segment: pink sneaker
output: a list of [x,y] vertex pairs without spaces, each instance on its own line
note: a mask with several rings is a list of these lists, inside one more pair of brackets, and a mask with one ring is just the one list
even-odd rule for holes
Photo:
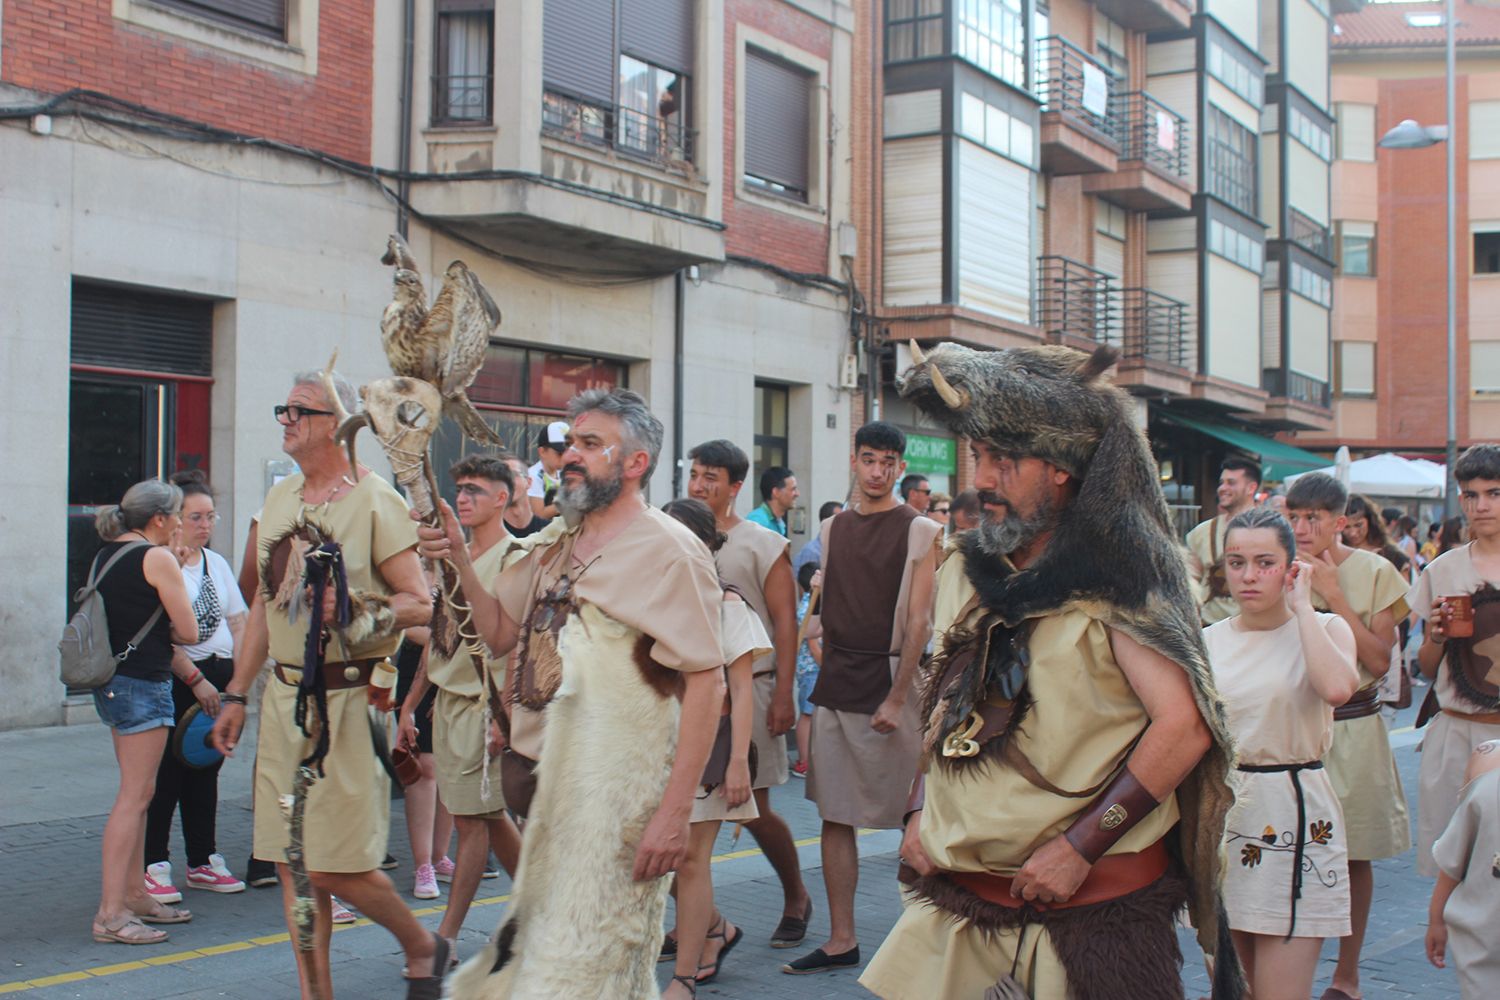
[[441,893],[436,879],[434,866],[430,864],[419,865],[416,870],[414,880],[413,896],[418,899],[435,899],[440,897]]
[[144,878],[144,886],[148,894],[154,899],[166,905],[181,902],[183,897],[180,891],[173,885],[170,862],[158,862],[147,866]]
[[186,883],[189,888],[201,889],[221,893],[234,893],[243,892],[246,887],[245,883],[234,876],[228,869],[221,854],[211,854],[209,860],[209,864],[204,866],[188,867],[186,875]]
[[358,920],[357,914],[344,905],[337,897],[331,897],[331,922],[336,925],[353,924]]
[[446,855],[433,864],[433,868],[435,873],[436,881],[444,883],[451,883],[453,874],[455,869],[455,863]]

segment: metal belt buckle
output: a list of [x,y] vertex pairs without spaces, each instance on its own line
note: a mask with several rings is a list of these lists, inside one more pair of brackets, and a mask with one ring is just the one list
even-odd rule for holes
[[971,711],[962,728],[955,730],[945,738],[942,752],[945,757],[974,757],[979,753],[980,744],[973,739],[982,728],[984,720],[976,711]]

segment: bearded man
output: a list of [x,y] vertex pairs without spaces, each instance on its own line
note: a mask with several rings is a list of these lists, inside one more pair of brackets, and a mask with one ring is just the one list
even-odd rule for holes
[[1101,380],[1115,355],[1106,348],[1091,356],[1054,346],[984,352],[944,343],[901,376],[900,394],[971,443],[983,511],[980,526],[962,536],[939,574],[935,606],[936,654],[924,674],[922,753],[901,848],[912,893],[904,913],[860,981],[878,996],[899,1000],[934,997],[1177,1000],[1184,995],[1174,916],[1188,903],[1206,953],[1217,953],[1214,998],[1239,1000],[1244,982],[1219,914],[1220,837],[1231,795],[1223,779],[1233,755],[1201,640],[1197,610],[1147,448],[1123,392]]
[[641,489],[656,465],[664,429],[637,393],[615,389],[587,391],[570,402],[571,441],[565,449],[556,501],[562,516],[536,535],[512,543],[531,550],[488,579],[478,578],[451,510],[443,506],[443,529],[419,529],[423,556],[454,559],[472,605],[475,625],[497,658],[520,645],[511,690],[523,707],[545,713],[546,727],[511,904],[487,948],[454,974],[451,996],[465,1000],[535,997],[608,997],[623,1000],[656,1000],[655,970],[670,873],[686,855],[692,804],[714,739],[724,690],[719,619],[722,591],[709,550],[680,523],[645,504]]

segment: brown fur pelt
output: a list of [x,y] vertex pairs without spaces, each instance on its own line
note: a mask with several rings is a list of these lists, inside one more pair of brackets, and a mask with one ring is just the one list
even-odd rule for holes
[[[947,757],[942,754],[942,743],[948,734],[966,723],[971,711],[985,702],[991,692],[998,690],[999,677],[994,675],[1006,664],[989,662],[981,654],[985,653],[983,639],[991,618],[987,615],[973,631],[958,625],[947,633],[941,647],[925,667],[921,686],[920,717],[925,720],[920,767],[924,771],[932,762],[947,768],[960,769],[1000,756],[1007,740],[1020,726],[1031,700],[1023,688],[1011,707],[1011,714],[1003,731],[982,745],[978,754],[971,757]],[[966,655],[971,657],[945,687],[941,685],[944,674],[955,659]],[[999,625],[995,632],[1009,631],[1017,643],[1024,646],[1027,628],[1010,630]]]
[[1089,355],[1066,347],[1044,346],[984,352],[944,343],[899,378],[900,395],[959,434],[985,442],[1003,453],[1041,458],[1079,479],[1077,494],[1062,510],[1051,539],[1039,557],[1020,570],[979,548],[973,532],[961,542],[966,571],[982,605],[1010,625],[1075,608],[1177,663],[1191,680],[1200,713],[1213,737],[1213,745],[1177,790],[1180,817],[1176,846],[1190,884],[1190,912],[1203,949],[1216,956],[1215,1000],[1234,1000],[1245,992],[1241,970],[1220,926],[1224,821],[1234,799],[1226,779],[1234,761],[1234,745],[1204,648],[1196,603],[1189,588],[1184,549],[1175,536],[1147,442],[1133,416],[1128,395],[1102,378],[1116,355],[1104,347]]
[[1174,920],[1188,899],[1188,883],[1178,874],[1170,871],[1154,883],[1122,897],[1097,904],[1054,910],[1040,910],[1027,906],[1013,908],[990,903],[941,875],[922,877],[911,887],[917,896],[949,915],[954,921],[965,920],[981,931],[994,932],[1036,923],[1044,926],[1068,980],[1068,1000],[1180,1000],[1184,996],[1181,976],[1182,958]]
[[371,591],[350,590],[351,617],[348,625],[338,631],[347,648],[359,646],[391,635],[396,631],[395,616],[389,597]]

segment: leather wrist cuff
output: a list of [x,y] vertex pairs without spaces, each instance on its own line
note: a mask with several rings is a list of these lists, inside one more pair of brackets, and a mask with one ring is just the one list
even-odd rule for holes
[[1142,785],[1127,765],[1119,774],[1094,800],[1087,810],[1078,817],[1065,832],[1066,839],[1092,866],[1131,829],[1160,804]]
[[221,704],[226,705],[232,704],[242,706],[247,706],[247,699],[245,695],[223,692],[220,696],[220,700]]
[[903,829],[907,824],[912,814],[923,809],[925,804],[925,773],[919,773],[912,782],[908,800],[903,816]]

